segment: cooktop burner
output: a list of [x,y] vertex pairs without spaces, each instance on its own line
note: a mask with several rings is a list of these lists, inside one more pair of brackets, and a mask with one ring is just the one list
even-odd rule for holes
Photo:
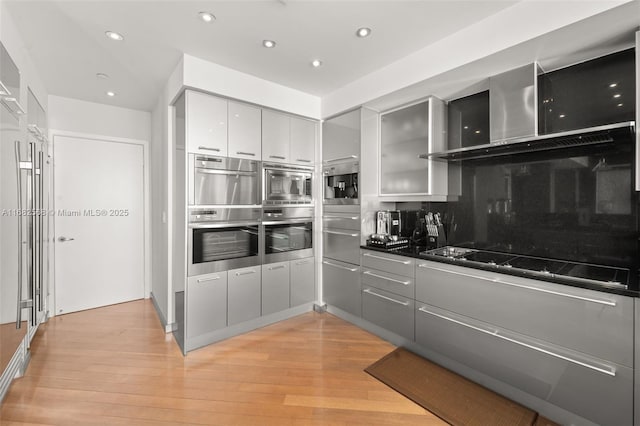
[[443,257],[457,261],[463,264],[467,262],[493,266],[499,269],[511,268],[529,273],[559,277],[570,280],[591,282],[604,285],[627,287],[629,273],[627,269],[596,265],[531,256],[457,247],[447,246],[421,252],[420,255]]

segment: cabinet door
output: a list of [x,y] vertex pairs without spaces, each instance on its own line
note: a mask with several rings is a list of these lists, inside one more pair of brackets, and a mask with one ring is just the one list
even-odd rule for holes
[[290,143],[290,117],[284,114],[266,110],[262,110],[262,149],[264,161],[288,163],[290,159],[289,157]]
[[355,265],[328,259],[323,261],[323,292],[325,301],[329,304],[354,315],[360,317],[362,312],[361,303],[362,299],[360,281],[360,267]]
[[323,122],[322,151],[322,161],[327,163],[360,159],[361,124],[361,111],[358,109],[327,120]]
[[407,298],[373,287],[363,285],[362,296],[362,314],[363,318],[386,329],[404,337],[410,340],[414,340],[414,300]]
[[191,91],[186,91],[186,135],[188,150],[192,152],[212,155],[227,156],[227,101],[213,96]]
[[216,273],[189,277],[187,282],[186,325],[186,337],[189,339],[203,335],[227,326],[227,272]]
[[292,117],[290,119],[290,162],[294,164],[307,165],[311,165],[314,163],[315,155],[316,129],[316,123],[309,120]]
[[262,315],[266,315],[288,309],[290,304],[289,299],[290,286],[289,265],[289,261],[281,262],[264,265],[262,267]]
[[261,313],[261,269],[259,265],[254,267],[238,269],[229,271],[228,286],[228,326],[259,317]]
[[245,158],[257,160],[261,160],[261,109],[256,107],[236,102],[230,101],[228,105],[229,134],[228,141],[228,153],[229,157]]
[[315,284],[315,272],[314,257],[303,259],[290,261],[290,306],[292,307],[300,305],[304,303],[311,302],[315,300],[316,289]]

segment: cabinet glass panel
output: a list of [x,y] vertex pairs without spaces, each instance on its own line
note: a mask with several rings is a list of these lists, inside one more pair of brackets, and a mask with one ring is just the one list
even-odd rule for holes
[[448,149],[454,149],[479,145],[490,143],[489,136],[489,90],[448,102]]
[[634,50],[630,49],[540,75],[538,81],[539,113],[539,134],[546,134],[635,120],[635,63]]
[[380,195],[407,194],[428,194],[428,162],[418,157],[428,151],[429,137],[429,125],[428,118],[429,106],[428,101],[385,114],[381,116],[381,128]]

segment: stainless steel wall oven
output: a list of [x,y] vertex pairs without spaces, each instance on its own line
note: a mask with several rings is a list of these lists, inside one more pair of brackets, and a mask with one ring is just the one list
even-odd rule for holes
[[195,154],[189,154],[189,170],[188,201],[189,205],[260,205],[260,179],[259,162],[254,160],[207,156]]
[[199,208],[189,210],[188,239],[187,245],[188,257],[188,276],[192,276],[250,266],[260,265],[259,241],[260,231],[259,221],[261,210],[252,208],[223,208],[215,209]]
[[270,263],[313,256],[313,207],[267,208],[265,207],[263,213],[263,249],[264,263]]

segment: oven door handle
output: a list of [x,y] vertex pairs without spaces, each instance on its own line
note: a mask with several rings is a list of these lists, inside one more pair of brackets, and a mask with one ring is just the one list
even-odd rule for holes
[[283,224],[281,225],[294,224],[302,224],[300,225],[311,222],[314,220],[311,218],[302,218],[300,219],[283,220],[267,221],[263,221],[262,224],[267,226],[274,225],[278,225]]
[[260,222],[225,222],[221,223],[202,224],[202,223],[189,224],[189,229],[208,229],[231,228],[252,226],[258,226]]

